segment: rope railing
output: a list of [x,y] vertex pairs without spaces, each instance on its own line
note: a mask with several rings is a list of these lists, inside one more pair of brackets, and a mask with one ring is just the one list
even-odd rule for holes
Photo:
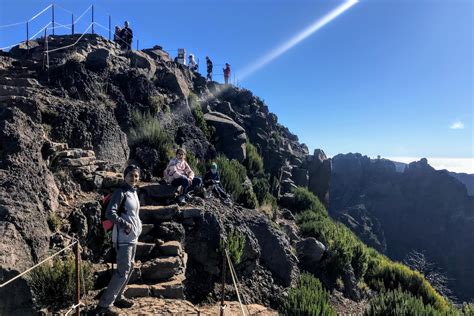
[[243,316],[247,316],[246,315],[242,302],[239,291],[239,288],[237,284],[237,276],[235,272],[235,270],[233,266],[230,258],[229,253],[227,249],[225,249],[225,253],[229,267],[230,273],[231,271],[231,276],[235,290],[236,290],[236,292],[240,307]]
[[27,21],[27,22],[31,22],[32,21],[42,14],[50,8],[51,8],[53,4],[51,4],[49,5],[37,14],[28,20]]
[[75,46],[82,38],[92,26],[95,23],[91,23],[88,27],[74,43],[72,44],[57,48],[50,50],[45,51],[44,53],[49,53],[65,49],[71,47]]
[[59,251],[43,260],[37,264],[23,272],[4,283],[0,284],[0,288],[4,287],[12,282],[17,279],[36,268],[44,263],[49,260],[55,257],[78,243],[77,239],[76,241],[65,247]]

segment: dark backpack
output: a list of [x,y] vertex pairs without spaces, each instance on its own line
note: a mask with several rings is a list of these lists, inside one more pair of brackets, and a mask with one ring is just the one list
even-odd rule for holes
[[[111,199],[113,193],[109,193],[103,197],[102,201],[100,201],[101,207],[101,220],[102,226],[105,232],[107,232],[112,229],[114,225],[112,221],[106,218],[106,212]],[[118,216],[120,216],[123,212],[126,199],[126,195],[124,195],[124,197],[121,202],[117,211]]]

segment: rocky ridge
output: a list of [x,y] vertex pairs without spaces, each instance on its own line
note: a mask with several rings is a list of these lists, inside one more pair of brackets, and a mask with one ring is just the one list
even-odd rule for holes
[[[277,122],[277,118],[260,99],[247,90],[234,87],[226,88],[214,82],[208,83],[198,74],[170,61],[166,53],[157,48],[123,54],[114,44],[96,35],[86,35],[73,50],[59,51],[49,54],[50,65],[43,64],[44,39],[31,41],[29,51],[21,45],[0,56],[0,136],[0,246],[0,280],[5,281],[44,258],[50,249],[57,249],[69,243],[67,235],[74,235],[82,242],[84,259],[98,262],[104,258],[103,236],[98,228],[99,193],[109,192],[121,182],[121,168],[131,158],[142,166],[144,178],[150,182],[140,190],[143,206],[141,213],[148,232],[141,237],[136,275],[126,294],[131,297],[159,297],[188,298],[195,302],[212,302],[217,299],[220,270],[219,239],[229,230],[238,229],[246,238],[242,263],[235,267],[244,285],[242,291],[246,302],[277,306],[299,274],[298,259],[292,252],[291,245],[297,237],[290,224],[282,231],[276,229],[269,219],[260,212],[238,206],[226,207],[216,200],[195,200],[189,209],[163,205],[163,197],[171,194],[159,183],[161,154],[155,148],[130,144],[127,136],[132,126],[132,112],[137,111],[154,112],[162,126],[179,146],[184,146],[198,158],[209,159],[220,153],[243,162],[246,156],[244,143],[248,140],[257,147],[264,160],[266,171],[274,180],[274,195],[291,195],[291,189],[297,185],[307,186],[324,201],[327,197],[331,164],[321,150],[309,155],[305,145],[299,143],[297,137]],[[34,314],[31,294],[25,280],[21,280],[0,290],[14,295],[0,295],[0,313],[17,314]],[[189,98],[196,94],[208,125],[214,128],[216,137],[211,142],[197,125]],[[78,36],[49,36],[49,49],[65,46],[76,41]],[[103,266],[97,264],[97,281],[106,282],[108,272]],[[235,295],[230,288],[225,295],[232,300]],[[285,233],[292,232],[292,239]]]

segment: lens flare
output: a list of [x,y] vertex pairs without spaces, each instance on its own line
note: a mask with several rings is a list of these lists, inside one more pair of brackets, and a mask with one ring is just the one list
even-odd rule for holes
[[340,5],[330,12],[324,16],[320,18],[315,21],[305,29],[281,45],[277,47],[271,51],[266,55],[262,57],[254,63],[247,67],[241,72],[239,76],[239,80],[242,80],[251,75],[296,45],[314,33],[343,13],[350,8],[355,4],[358,3],[358,0],[349,0]]

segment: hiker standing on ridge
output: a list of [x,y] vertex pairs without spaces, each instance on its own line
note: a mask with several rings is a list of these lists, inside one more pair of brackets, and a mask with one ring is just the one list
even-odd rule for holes
[[198,66],[196,62],[195,61],[194,56],[195,55],[191,54],[190,53],[189,58],[188,66],[191,71],[196,72],[198,68]]
[[207,71],[207,75],[206,79],[209,81],[213,81],[212,80],[213,64],[209,57],[207,55],[206,58]]
[[224,75],[225,84],[227,85],[228,83],[231,72],[230,64],[226,63],[225,64],[226,67],[223,69]]
[[121,30],[121,29],[117,24],[115,27],[114,38],[115,39],[113,39],[115,43],[119,44],[121,47],[122,41],[120,36]]
[[106,214],[107,219],[113,222],[112,240],[116,253],[116,259],[117,267],[113,275],[94,312],[97,315],[103,315],[118,314],[112,310],[112,304],[117,307],[122,308],[129,308],[133,306],[133,301],[126,299],[123,295],[126,286],[132,273],[138,239],[142,231],[142,223],[139,217],[140,204],[137,194],[137,187],[140,175],[140,170],[138,166],[134,165],[129,165],[124,171],[124,183],[122,187],[116,190],[113,194],[107,207]]
[[186,198],[190,198],[188,192],[200,187],[202,183],[202,179],[198,177],[195,177],[195,174],[189,166],[185,159],[186,157],[186,152],[184,148],[179,148],[176,152],[176,157],[171,159],[167,167],[164,172],[164,177],[166,182],[177,188],[181,186],[182,188],[182,192],[180,196],[178,196],[178,204],[186,204]]
[[122,49],[131,50],[133,38],[133,32],[131,28],[129,26],[129,22],[127,21],[124,22],[124,27],[120,32],[120,37],[122,40],[123,41],[121,47]]

